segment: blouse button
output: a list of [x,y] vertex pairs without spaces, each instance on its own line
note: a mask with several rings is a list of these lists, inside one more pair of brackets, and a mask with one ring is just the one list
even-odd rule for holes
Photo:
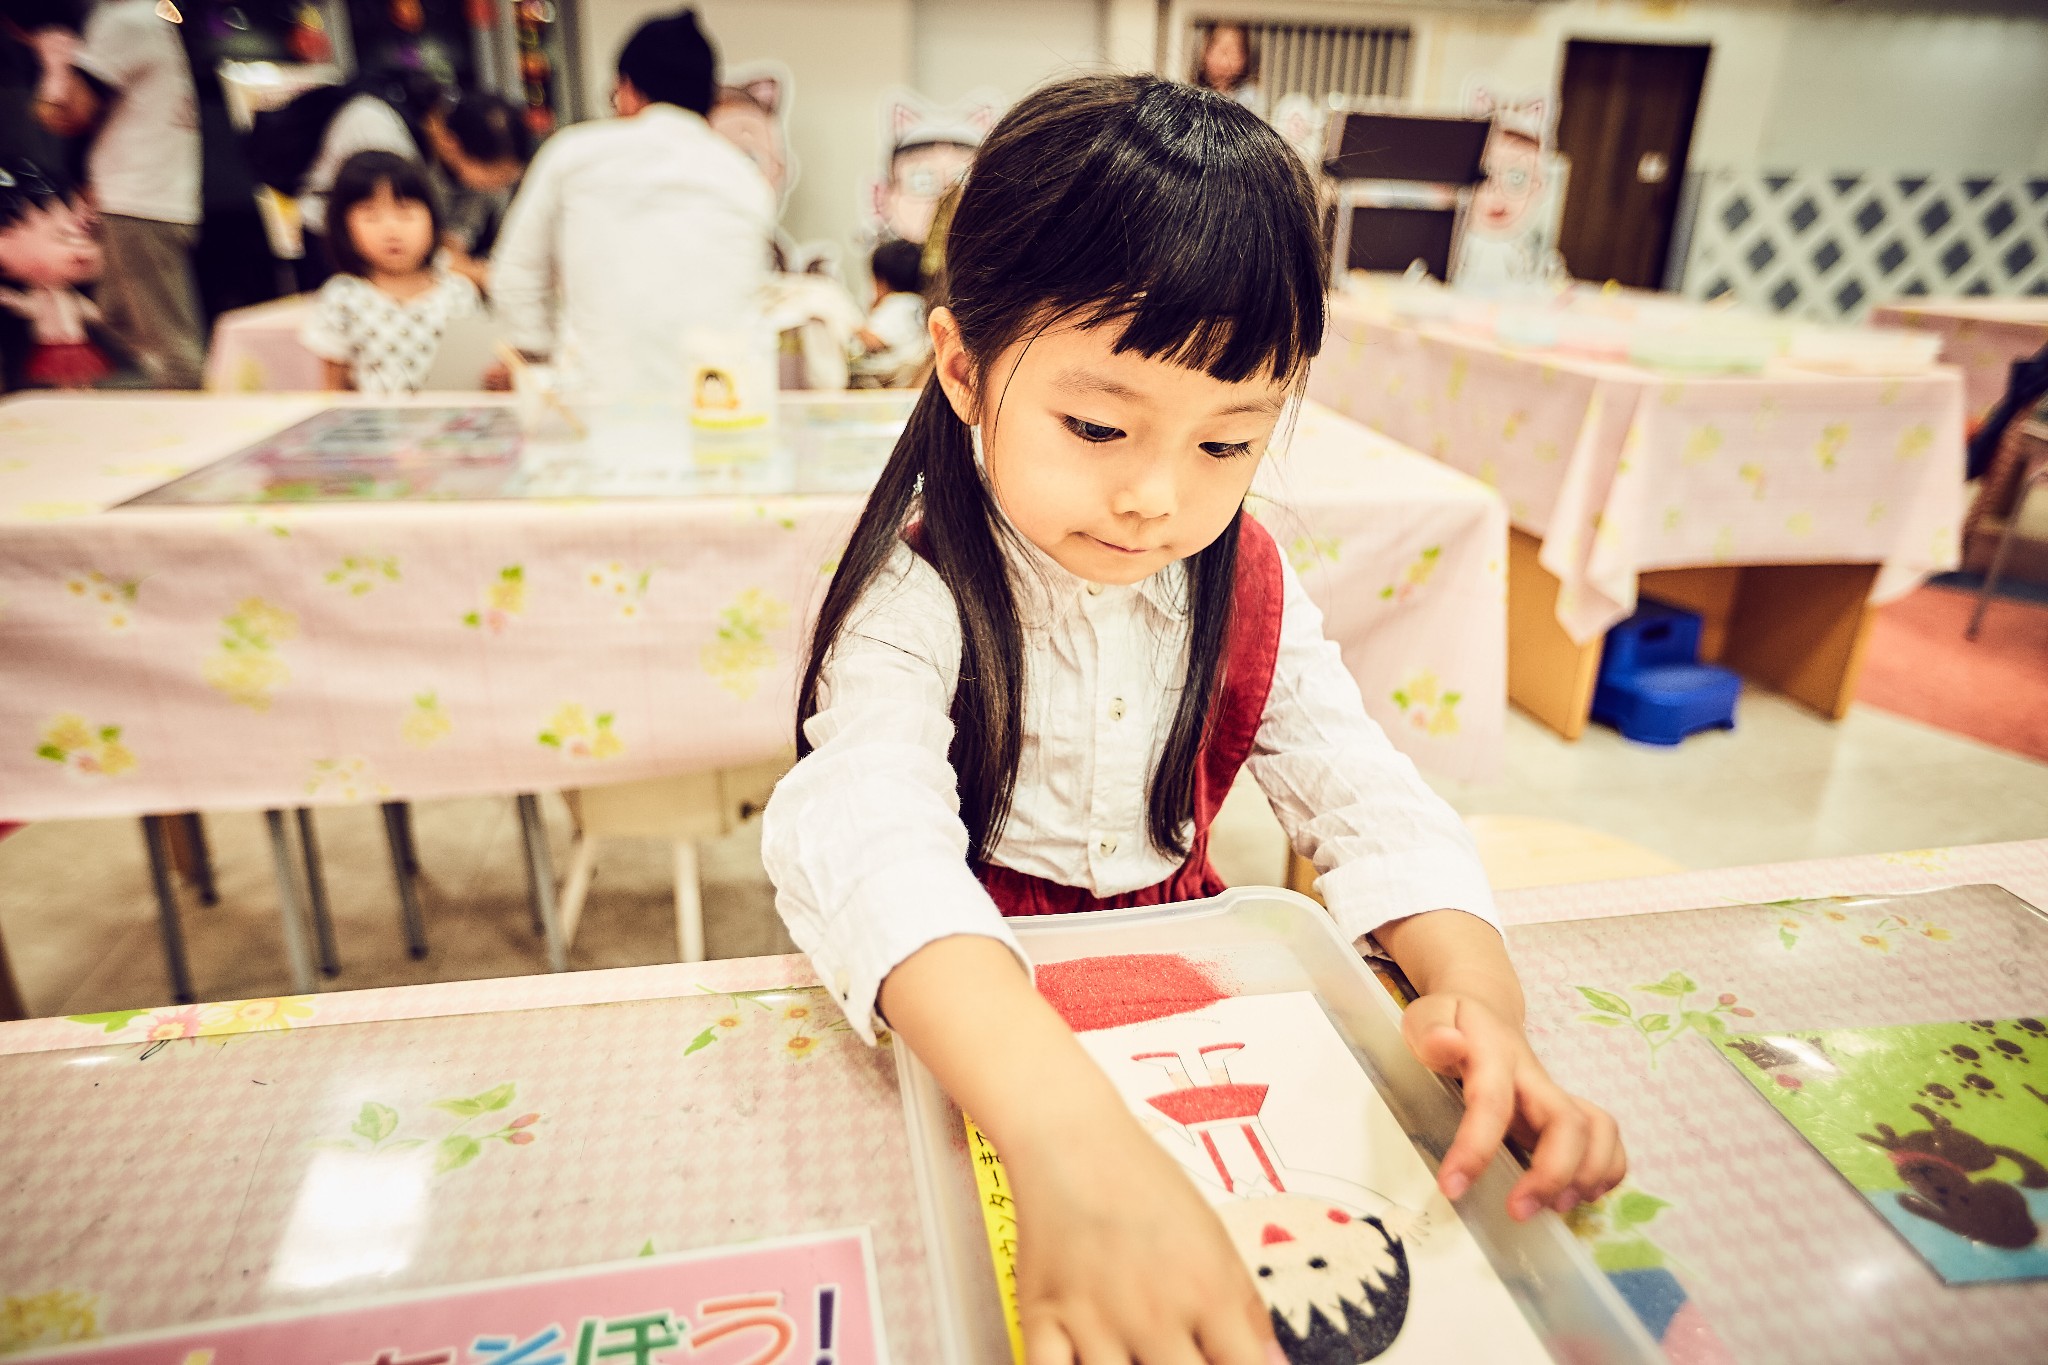
[[1119,843],[1114,835],[1103,837],[1098,844],[1098,850],[1101,855],[1106,857],[1115,854]]
[[1103,585],[1099,583],[1090,581],[1086,586],[1087,593],[1091,596],[1100,596],[1104,590]]
[[1123,698],[1119,697],[1113,699],[1108,709],[1109,718],[1113,721],[1120,721],[1126,715],[1126,706]]

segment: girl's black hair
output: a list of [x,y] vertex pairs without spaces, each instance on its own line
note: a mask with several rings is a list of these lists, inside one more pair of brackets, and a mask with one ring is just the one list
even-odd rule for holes
[[355,153],[340,165],[328,195],[326,242],[337,272],[367,277],[371,269],[352,240],[347,221],[349,210],[387,187],[395,199],[425,203],[431,218],[430,254],[439,249],[443,230],[443,211],[421,164],[389,151],[374,150]]
[[[1311,184],[1299,160],[1264,122],[1226,97],[1151,76],[1093,75],[1049,84],[1025,98],[990,132],[972,165],[950,227],[936,301],[954,313],[984,414],[990,365],[1009,348],[1060,322],[1117,327],[1116,350],[1166,360],[1233,383],[1264,373],[1277,382],[1299,384],[1323,334],[1325,271]],[[915,518],[921,525],[921,550],[952,591],[963,636],[951,751],[973,863],[986,863],[998,844],[1012,800],[1021,745],[1023,643],[1002,540],[1008,532],[977,465],[972,434],[933,376],[927,383],[841,558],[815,627],[799,696],[797,745],[809,753],[803,726],[819,709],[820,674],[854,609]],[[1239,520],[1187,563],[1191,634],[1186,682],[1148,795],[1151,842],[1172,857],[1187,852],[1183,829],[1193,813],[1196,768],[1219,683],[1234,587]]]
[[466,92],[448,108],[444,116],[446,129],[466,156],[480,163],[491,164],[512,161],[524,166],[532,157],[534,141],[532,132],[519,108],[500,96],[482,92]]

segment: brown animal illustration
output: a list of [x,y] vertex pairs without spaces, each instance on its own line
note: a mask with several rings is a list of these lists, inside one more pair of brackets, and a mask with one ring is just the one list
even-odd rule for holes
[[[1901,1208],[1972,1240],[2011,1250],[2033,1245],[2040,1231],[2020,1190],[2048,1188],[2048,1169],[2027,1154],[2008,1147],[1987,1143],[1924,1105],[1914,1104],[1912,1109],[1928,1121],[1930,1128],[1901,1134],[1885,1124],[1877,1124],[1878,1135],[1858,1134],[1862,1139],[1886,1151],[1903,1179],[1916,1193],[1900,1198]],[[1996,1178],[1972,1179],[1973,1174],[1993,1169],[2001,1158],[2010,1160],[2021,1170],[2018,1185]]]

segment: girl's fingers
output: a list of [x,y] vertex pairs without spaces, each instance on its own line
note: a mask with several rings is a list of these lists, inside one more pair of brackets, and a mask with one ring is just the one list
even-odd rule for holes
[[1582,1163],[1588,1140],[1588,1120],[1577,1103],[1547,1079],[1523,1096],[1523,1106],[1531,1124],[1540,1134],[1527,1171],[1509,1197],[1509,1214],[1519,1220],[1531,1217],[1544,1206],[1556,1204]]
[[1481,1172],[1503,1140],[1516,1112],[1513,1060],[1500,1049],[1475,1049],[1468,1055],[1463,1068],[1463,1088],[1466,1113],[1443,1160],[1438,1181],[1447,1198],[1458,1199]]
[[1268,1312],[1263,1302],[1252,1293],[1242,1305],[1219,1306],[1204,1316],[1198,1327],[1197,1336],[1203,1356],[1211,1365],[1284,1365],[1284,1359],[1272,1334]]
[[1204,1351],[1198,1348],[1193,1337],[1184,1329],[1150,1334],[1134,1341],[1132,1359],[1146,1365],[1213,1365],[1223,1365],[1223,1358],[1205,1356]]
[[1022,1328],[1025,1350],[1025,1365],[1075,1365],[1075,1354],[1069,1338],[1056,1319],[1048,1312],[1023,1321]]
[[1074,1359],[1081,1365],[1133,1365],[1133,1358],[1118,1334],[1089,1304],[1078,1308],[1071,1308],[1062,1316],[1062,1327],[1072,1344]]
[[1616,1169],[1622,1166],[1618,1128],[1611,1116],[1598,1107],[1580,1102],[1578,1106],[1587,1120],[1587,1143],[1585,1153],[1571,1182],[1570,1191],[1583,1201],[1596,1200],[1617,1182]]

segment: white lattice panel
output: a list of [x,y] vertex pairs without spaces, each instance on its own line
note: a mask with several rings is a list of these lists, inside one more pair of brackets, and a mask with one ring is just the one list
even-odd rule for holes
[[2048,295],[2048,177],[1871,172],[1835,174],[1714,170],[1704,173],[1681,292],[1703,300],[1730,294],[1750,306],[1822,320],[1859,320],[1875,305],[1911,295]]

